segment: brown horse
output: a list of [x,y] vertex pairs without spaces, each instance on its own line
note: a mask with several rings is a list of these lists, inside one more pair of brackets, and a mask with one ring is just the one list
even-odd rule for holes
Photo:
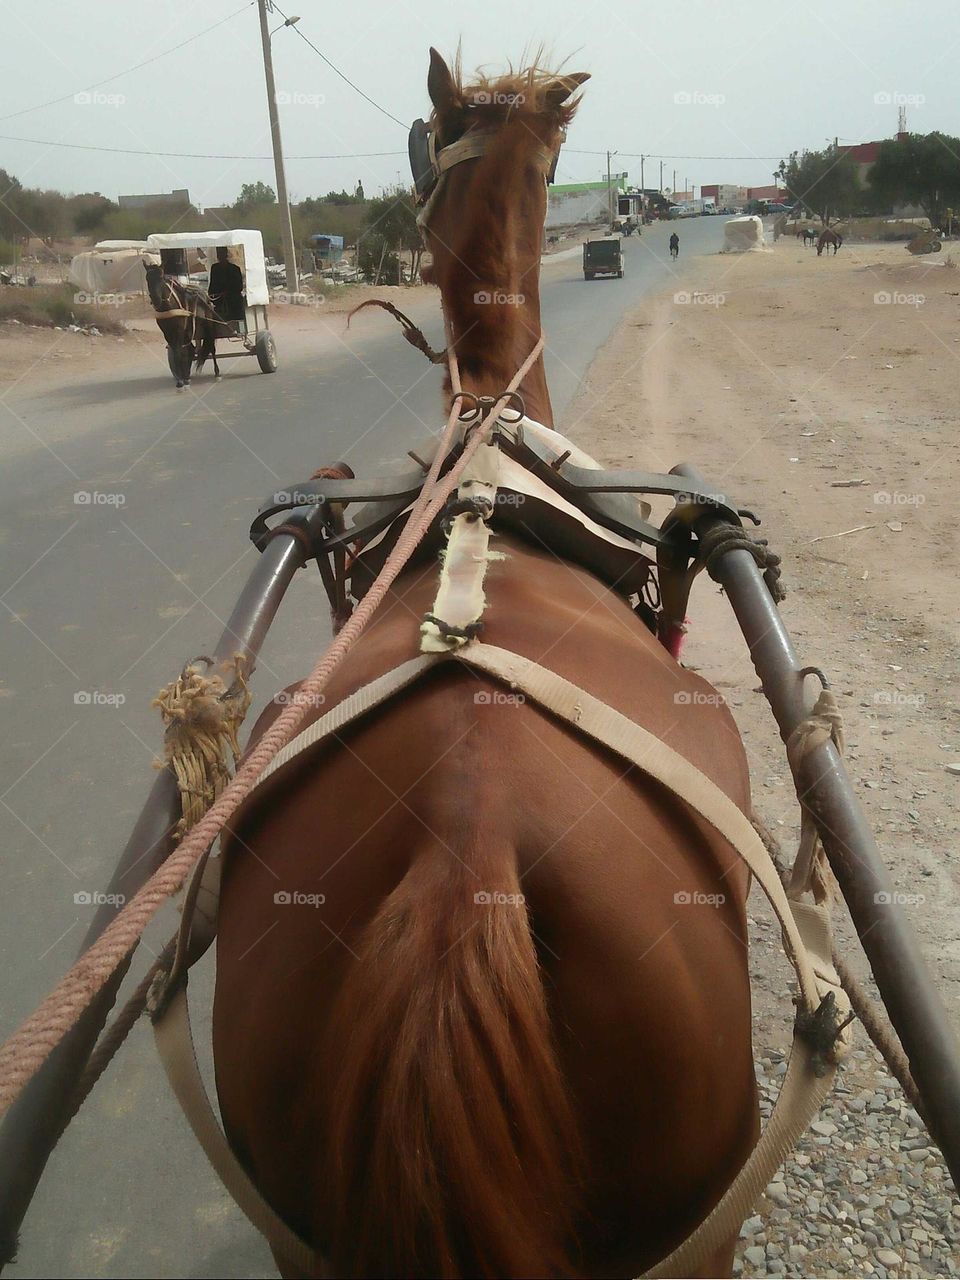
[[820,256],[823,252],[824,248],[832,245],[835,256],[839,248],[843,242],[843,236],[832,228],[826,227],[820,234],[817,244],[817,255]]
[[219,318],[213,305],[202,291],[182,284],[156,264],[144,264],[149,295],[156,314],[156,321],[167,343],[169,364],[178,390],[190,385],[192,368],[199,373],[208,358],[212,359],[216,379],[221,377],[215,349],[216,338],[225,336],[231,327]]
[[[380,709],[273,774],[246,804],[225,838],[214,1021],[217,1092],[230,1141],[260,1189],[289,1224],[327,1259],[328,1275],[373,1277],[635,1276],[675,1247],[719,1199],[758,1135],[745,922],[747,876],[733,851],[673,795],[543,710],[457,663],[445,663]],[[467,391],[496,396],[528,355],[540,333],[539,266],[546,202],[544,178],[586,76],[533,72],[465,87],[433,50],[428,82],[440,148],[478,129],[489,133],[484,153],[448,170],[428,213],[429,276],[439,285]],[[616,707],[693,762],[745,811],[750,805],[746,758],[732,718],[711,686],[675,663],[622,597],[591,574],[513,536],[501,536],[486,578],[485,640],[537,660]],[[399,577],[375,618],[328,686],[322,711],[418,652],[421,622],[436,592],[436,556],[424,555]],[[529,416],[552,422],[542,359],[521,385]],[[733,1238],[707,1263],[702,1275],[730,1274]],[[271,707],[253,732],[260,736],[279,708]]]

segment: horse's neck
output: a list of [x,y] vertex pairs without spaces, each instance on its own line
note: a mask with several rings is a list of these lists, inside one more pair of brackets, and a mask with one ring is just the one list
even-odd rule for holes
[[[497,396],[509,385],[541,336],[539,285],[539,254],[531,261],[528,253],[526,269],[505,273],[506,283],[478,286],[476,274],[464,271],[454,287],[444,292],[444,310],[450,319],[463,388],[476,395]],[[520,387],[527,415],[549,426],[554,424],[542,355],[526,375]],[[505,248],[504,259],[516,261]]]

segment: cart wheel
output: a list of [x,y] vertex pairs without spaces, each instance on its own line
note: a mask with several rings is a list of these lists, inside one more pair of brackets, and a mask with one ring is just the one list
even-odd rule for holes
[[265,373],[271,373],[277,370],[277,354],[275,342],[269,330],[262,330],[257,334],[255,342],[255,352],[261,371]]
[[936,253],[942,251],[942,242],[936,240],[932,247],[932,251]]

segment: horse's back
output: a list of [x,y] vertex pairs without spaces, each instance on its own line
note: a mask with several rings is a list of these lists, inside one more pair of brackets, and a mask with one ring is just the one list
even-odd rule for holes
[[[337,1072],[343,993],[354,979],[371,928],[387,903],[404,901],[404,917],[437,950],[427,972],[438,980],[451,950],[495,920],[530,921],[559,1068],[572,1103],[586,1170],[576,1201],[583,1274],[633,1274],[678,1241],[714,1201],[752,1141],[754,1121],[744,911],[746,879],[732,852],[662,788],[548,713],[462,664],[445,664],[408,692],[270,780],[229,843],[221,909],[215,1039],[222,1107],[234,1141],[266,1191],[300,1231],[324,1240],[332,1230],[322,1182],[291,1178],[290,1169],[322,1169],[320,1150],[330,1139],[329,1097],[344,1087]],[[635,720],[698,766],[742,808],[750,805],[744,751],[727,710],[706,683],[677,665],[621,599],[589,574],[504,539],[507,557],[487,569],[483,640],[537,660]],[[420,620],[432,603],[437,577],[433,568],[406,576],[329,686],[327,706],[417,652]]]

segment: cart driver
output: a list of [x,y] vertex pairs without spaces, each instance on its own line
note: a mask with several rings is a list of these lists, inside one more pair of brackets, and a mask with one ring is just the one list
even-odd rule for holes
[[239,327],[245,319],[245,305],[243,273],[238,265],[229,261],[229,250],[225,247],[217,247],[217,260],[211,267],[209,275],[209,297],[219,315],[225,320],[236,322]]

